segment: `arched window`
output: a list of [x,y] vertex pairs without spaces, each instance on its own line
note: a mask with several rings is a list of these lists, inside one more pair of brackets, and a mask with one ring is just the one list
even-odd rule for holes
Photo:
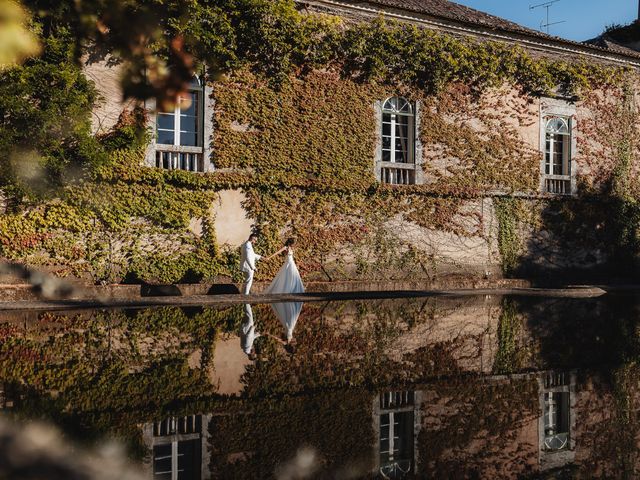
[[200,80],[196,75],[189,84],[188,93],[179,97],[173,110],[158,112],[157,125],[157,143],[161,144],[191,146],[195,147],[201,145],[200,133],[198,128],[199,120],[198,112],[200,107],[202,87]]
[[411,476],[415,471],[414,433],[416,424],[419,424],[419,419],[415,412],[420,409],[420,403],[416,401],[416,391],[392,391],[379,394],[379,470],[382,478],[389,479],[402,479]]
[[558,116],[553,116],[545,117],[545,175],[546,189],[548,193],[558,193],[567,194],[571,193],[570,183],[571,169],[571,119],[566,117]]
[[543,402],[542,418],[544,425],[543,435],[541,445],[541,455],[545,456],[549,453],[569,448],[571,442],[572,392],[575,386],[575,378],[574,374],[567,372],[550,371],[542,375],[541,381],[540,398]]
[[204,166],[203,157],[203,148],[204,86],[199,76],[194,76],[189,85],[186,93],[179,97],[173,109],[165,111],[158,111],[156,119],[156,167],[171,169],[178,169],[194,171],[203,171]]
[[380,181],[384,183],[397,184],[415,184],[415,163],[414,159],[415,141],[415,109],[411,102],[404,98],[395,96],[389,98],[382,103],[381,161],[380,172]]
[[382,113],[382,161],[386,162],[409,163],[413,163],[414,114],[412,106],[405,98],[399,97],[392,97],[383,102]]

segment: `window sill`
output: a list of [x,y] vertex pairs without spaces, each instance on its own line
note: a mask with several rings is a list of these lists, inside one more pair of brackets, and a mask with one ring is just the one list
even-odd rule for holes
[[205,167],[203,149],[199,147],[168,145],[160,145],[158,144],[154,146],[154,162],[153,166],[167,170],[179,170],[188,171],[196,173],[205,173]]
[[415,170],[416,166],[416,164],[415,163],[393,162],[379,161],[381,162],[378,162],[380,167],[383,168],[404,169],[405,170]]
[[543,193],[554,196],[560,195],[561,196],[572,196],[573,190],[572,179],[570,175],[543,175],[543,181],[544,185],[543,189]]
[[191,153],[203,153],[203,147],[185,146],[181,145],[161,144],[155,144],[154,147],[156,151],[168,152]]
[[384,184],[399,185],[415,185],[416,181],[416,165],[412,163],[380,162],[379,163],[379,181]]

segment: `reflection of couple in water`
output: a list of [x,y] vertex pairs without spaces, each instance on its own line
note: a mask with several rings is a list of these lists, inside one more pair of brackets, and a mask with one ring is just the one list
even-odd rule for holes
[[[285,350],[289,353],[293,353],[295,349],[294,344],[293,332],[298,318],[300,314],[303,304],[302,302],[289,302],[285,303],[275,303],[270,305],[284,328],[284,333],[282,339],[277,339],[284,343]],[[250,304],[244,304],[244,320],[241,326],[241,347],[251,360],[255,359],[254,341],[262,335],[256,331],[253,316],[253,311]]]
[[[264,259],[267,260],[276,256],[283,252],[286,252],[286,257],[284,263],[265,292],[265,294],[280,294],[303,293],[305,289],[293,257],[293,252],[294,238],[289,238],[281,249]],[[243,291],[245,295],[250,293],[256,268],[256,262],[263,257],[255,253],[253,249],[253,242],[258,238],[256,233],[252,233],[247,240],[241,247],[241,253],[240,266],[244,276]]]

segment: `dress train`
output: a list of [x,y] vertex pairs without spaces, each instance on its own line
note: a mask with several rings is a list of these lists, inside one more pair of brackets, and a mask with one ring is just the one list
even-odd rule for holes
[[289,248],[285,262],[276,275],[269,286],[264,293],[267,294],[283,294],[302,293],[305,291],[303,283],[293,257],[293,250]]

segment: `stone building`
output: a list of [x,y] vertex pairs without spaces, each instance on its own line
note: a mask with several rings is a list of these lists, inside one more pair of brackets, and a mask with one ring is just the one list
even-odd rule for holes
[[[406,28],[414,26],[442,37],[494,49],[497,69],[511,51],[524,52],[530,64],[559,62],[595,71],[619,72],[625,81],[594,80],[582,94],[559,84],[545,92],[535,92],[514,81],[501,81],[478,90],[455,79],[433,93],[402,81],[360,82],[327,68],[296,75],[284,90],[272,89],[247,73],[233,73],[220,81],[210,81],[202,75],[195,76],[189,88],[189,98],[171,111],[155,111],[154,101],[147,102],[152,137],[143,161],[150,169],[185,170],[217,182],[217,178],[238,174],[247,180],[216,186],[217,196],[210,213],[219,247],[235,249],[255,226],[269,231],[263,249],[275,248],[277,237],[298,236],[298,254],[306,280],[433,279],[443,275],[501,276],[504,272],[521,274],[597,271],[613,266],[624,241],[613,234],[610,194],[620,160],[620,145],[629,145],[628,177],[635,177],[638,123],[634,114],[637,98],[637,80],[640,52],[604,40],[581,43],[551,36],[446,0],[297,0],[302,15],[337,18],[343,29],[384,19]],[[117,69],[99,63],[86,66],[87,75],[94,80],[104,100],[95,113],[95,132],[106,132],[115,125],[122,110],[132,106],[119,101]],[[337,200],[318,200],[316,192],[333,190]],[[198,219],[192,219],[194,236],[202,233]],[[281,192],[272,196],[267,185],[276,186]],[[340,104],[357,98],[359,103],[346,107]],[[258,111],[272,111],[271,116],[260,117]],[[274,267],[262,269],[266,276]]]

